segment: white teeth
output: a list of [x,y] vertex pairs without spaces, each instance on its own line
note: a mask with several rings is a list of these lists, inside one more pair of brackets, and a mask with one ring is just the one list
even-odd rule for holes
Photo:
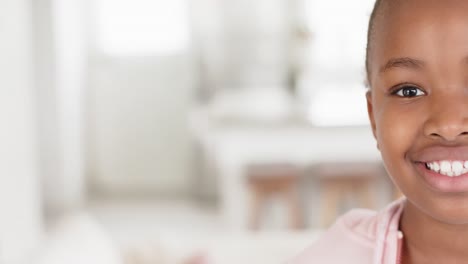
[[454,161],[452,164],[452,171],[453,171],[455,176],[458,176],[462,174],[463,167],[463,163],[459,161]]
[[468,161],[450,161],[444,160],[439,162],[435,161],[435,162],[426,163],[427,168],[435,172],[437,172],[443,175],[451,177],[458,176],[468,173]]
[[450,162],[446,161],[442,161],[440,164],[440,171],[441,173],[449,176],[448,173],[449,172],[451,172],[451,166]]
[[452,169],[457,170],[461,170],[463,169],[463,165],[462,162],[458,161],[454,161],[452,164]]

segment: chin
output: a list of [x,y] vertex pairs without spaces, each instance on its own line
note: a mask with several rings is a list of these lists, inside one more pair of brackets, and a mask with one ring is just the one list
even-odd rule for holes
[[464,225],[468,224],[468,197],[464,196],[465,197],[445,197],[441,199],[427,199],[425,203],[418,207],[427,215],[431,218],[442,223],[452,225]]
[[432,216],[433,219],[437,220],[437,221],[447,225],[467,225],[468,223],[468,215],[464,215],[463,217],[459,216],[443,216],[435,215],[437,216]]

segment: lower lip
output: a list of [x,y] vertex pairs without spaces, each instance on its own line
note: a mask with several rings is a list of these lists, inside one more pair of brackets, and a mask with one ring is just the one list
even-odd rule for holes
[[453,193],[468,192],[468,173],[457,176],[451,177],[439,174],[426,168],[425,163],[417,163],[417,168],[420,172],[427,183],[434,189],[441,192]]

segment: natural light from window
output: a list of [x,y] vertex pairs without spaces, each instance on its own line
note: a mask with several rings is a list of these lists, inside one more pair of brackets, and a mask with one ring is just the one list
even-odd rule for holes
[[341,0],[331,1],[311,0],[307,2],[307,23],[313,34],[310,52],[310,68],[305,86],[310,89],[309,98],[308,118],[314,125],[323,126],[362,125],[368,124],[368,120],[365,101],[365,74],[364,61],[368,20],[375,0],[361,0],[357,1]]
[[350,86],[343,90],[341,87],[334,87],[333,82],[328,85],[324,85],[323,89],[317,90],[311,100],[309,111],[309,118],[316,126],[342,126],[365,125],[369,124],[367,112],[367,108],[365,94],[366,90],[361,86]]
[[99,51],[107,55],[120,56],[131,56],[166,55],[180,52],[186,50],[189,45],[189,41],[188,0],[95,0],[97,29],[96,30],[96,40]]

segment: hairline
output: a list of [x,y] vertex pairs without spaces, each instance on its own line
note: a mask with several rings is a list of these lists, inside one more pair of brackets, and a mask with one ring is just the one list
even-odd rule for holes
[[374,40],[375,28],[377,17],[381,15],[384,3],[389,2],[385,0],[376,0],[369,20],[367,36],[366,55],[365,62],[366,72],[368,81],[369,83],[370,67],[370,56]]

